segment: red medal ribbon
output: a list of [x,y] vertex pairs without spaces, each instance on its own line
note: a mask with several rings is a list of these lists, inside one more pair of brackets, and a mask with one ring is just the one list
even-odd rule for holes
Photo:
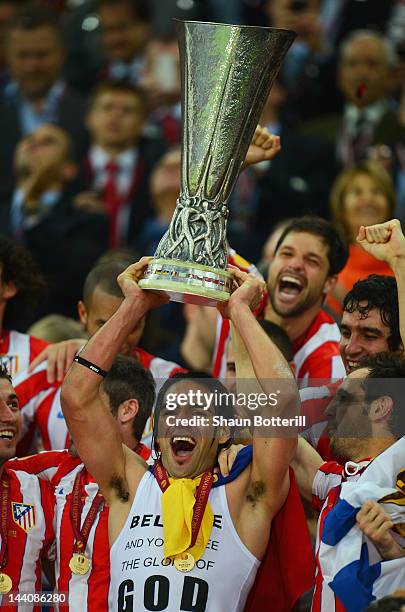
[[10,496],[10,481],[4,472],[1,481],[1,489],[0,493],[1,497],[0,504],[0,532],[1,536],[0,567],[0,572],[8,564],[8,528],[11,518],[11,506],[9,502]]
[[70,517],[75,537],[75,542],[73,552],[74,553],[84,554],[90,531],[95,521],[100,508],[104,500],[103,496],[98,493],[93,500],[92,504],[81,529],[81,517],[84,505],[81,494],[82,486],[83,469],[77,473],[74,484],[72,495],[72,499],[70,507]]
[[[191,540],[189,548],[192,548],[195,544],[198,535],[205,510],[214,479],[212,471],[208,470],[202,475],[200,483],[195,493],[196,501],[193,510],[193,515],[191,524],[192,530]],[[154,475],[163,493],[165,492],[170,485],[169,475],[163,466],[160,461],[155,461],[154,468]]]

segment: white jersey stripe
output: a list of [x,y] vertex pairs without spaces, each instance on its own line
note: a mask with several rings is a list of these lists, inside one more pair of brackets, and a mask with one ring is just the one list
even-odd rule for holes
[[57,390],[53,399],[48,418],[48,425],[47,430],[49,435],[50,445],[52,449],[62,449],[66,447],[66,439],[68,432],[65,419],[62,412],[60,402],[61,386]]
[[[92,603],[88,601],[88,574],[81,576],[72,573],[69,583],[69,605],[72,612],[78,612],[83,609],[83,603],[86,602],[89,607]],[[95,483],[90,483],[85,486],[85,489],[87,494],[81,517],[81,526],[83,526],[84,521],[91,507],[93,500],[99,489],[98,485]],[[95,531],[99,521],[100,513],[97,513],[97,518],[90,531],[88,542],[86,548],[86,555],[89,559],[93,559],[93,550]],[[83,465],[81,465],[79,469],[83,469]]]
[[295,353],[293,361],[295,365],[297,378],[300,378],[299,373],[307,358],[318,348],[327,342],[339,342],[341,335],[338,326],[334,323],[323,323],[315,334]]

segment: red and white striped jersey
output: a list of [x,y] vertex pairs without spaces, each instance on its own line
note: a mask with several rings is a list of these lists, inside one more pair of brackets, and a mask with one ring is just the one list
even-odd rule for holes
[[[41,558],[47,554],[54,540],[53,518],[54,514],[54,501],[53,490],[49,483],[23,471],[17,470],[12,466],[12,462],[7,462],[4,468],[10,483],[10,490],[11,518],[8,527],[8,561],[2,571],[10,577],[13,583],[12,592],[26,592],[33,593],[41,591]],[[6,605],[6,595],[0,597],[0,604],[1,610],[16,610],[14,606]],[[40,610],[41,606],[25,603],[17,610]]]
[[315,509],[320,512],[317,527],[317,534],[315,554],[316,567],[315,582],[315,587],[312,604],[311,612],[345,612],[345,608],[327,584],[324,582],[319,561],[319,551],[323,528],[326,516],[336,504],[339,498],[341,487],[344,482],[350,482],[357,481],[366,468],[372,460],[368,458],[356,463],[349,461],[345,465],[332,461],[326,462],[319,469],[315,476],[312,487],[312,504]]
[[[44,361],[30,375],[20,376],[14,381],[14,385],[23,415],[23,436],[18,448],[18,455],[23,456],[29,452],[35,426],[37,427],[42,438],[44,450],[60,450],[68,447],[69,443],[68,433],[65,420],[62,412],[60,402],[61,382],[47,383],[46,369],[47,365]],[[137,347],[133,353],[144,368],[150,370],[156,384],[157,392],[164,382],[178,372],[186,371],[177,364],[152,355]],[[148,419],[141,442],[150,446],[152,430],[152,420]]]
[[[17,459],[13,463],[26,470],[50,481],[51,487],[54,492],[56,532],[55,592],[67,593],[67,601],[63,606],[63,610],[70,609],[75,612],[80,609],[98,612],[108,611],[108,595],[110,583],[110,561],[108,533],[108,508],[103,504],[98,512],[89,534],[85,554],[91,561],[90,571],[82,576],[73,574],[68,566],[72,557],[75,539],[70,516],[73,488],[77,473],[82,471],[82,498],[84,502],[81,521],[83,523],[99,490],[98,486],[79,459],[71,456],[67,451],[52,451],[21,459]],[[135,451],[146,461],[149,456],[149,450],[140,443]]]
[[11,331],[3,330],[0,336],[0,364],[5,365],[12,376],[25,371],[38,354],[39,355],[48,345],[48,343],[40,339],[13,330]]
[[57,556],[57,561],[55,569],[56,591],[68,593],[68,599],[69,609],[75,611],[84,609],[97,611],[108,610],[108,594],[110,582],[110,567],[108,529],[108,509],[104,504],[98,513],[90,530],[85,552],[86,556],[92,561],[89,573],[82,576],[73,574],[68,566],[73,554],[74,534],[70,514],[71,509],[73,485],[78,472],[82,471],[82,498],[84,502],[81,520],[82,524],[89,511],[95,496],[99,493],[99,488],[80,461],[67,455],[52,481],[54,487],[56,503],[56,526],[57,538],[56,542]]
[[321,310],[315,318],[311,325],[302,337],[296,340],[293,344],[293,361],[295,368],[296,376],[300,388],[308,386],[312,384],[315,386],[328,383],[344,377],[346,373],[338,348],[341,334],[338,326],[329,314]]
[[[229,320],[224,319],[218,313],[217,321],[216,338],[213,356],[213,360],[212,375],[217,378],[224,378],[226,371],[226,357],[227,349],[230,338],[230,327]],[[238,268],[244,272],[253,274],[263,280],[263,277],[254,265],[240,256],[235,250],[230,248],[228,258],[228,263]],[[258,317],[262,316],[268,297],[266,291],[260,305],[254,314]]]
[[29,374],[25,372],[17,376],[13,381],[23,418],[22,434],[20,442],[17,448],[17,456],[23,456],[29,454],[32,448],[33,439],[37,428],[41,435],[45,450],[57,450],[65,448],[66,443],[67,429],[60,405],[60,382],[48,383],[47,378],[47,363],[43,362],[37,366],[33,372]]
[[301,436],[307,440],[317,451],[325,462],[336,459],[331,452],[329,446],[329,439],[328,420],[325,412],[330,402],[343,381],[339,380],[330,384],[311,387],[307,387],[300,389],[301,411],[301,415],[305,417],[305,429],[299,432]]

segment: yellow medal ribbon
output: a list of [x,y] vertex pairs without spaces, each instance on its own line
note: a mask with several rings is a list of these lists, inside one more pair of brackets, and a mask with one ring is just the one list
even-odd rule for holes
[[196,490],[200,483],[202,476],[192,479],[177,479],[169,478],[170,485],[164,492],[162,496],[162,507],[164,538],[164,558],[172,558],[186,551],[192,555],[197,562],[203,554],[211,534],[214,518],[209,502],[207,502],[199,531],[194,546],[190,547],[192,539],[192,523],[194,508],[196,500],[195,496]]

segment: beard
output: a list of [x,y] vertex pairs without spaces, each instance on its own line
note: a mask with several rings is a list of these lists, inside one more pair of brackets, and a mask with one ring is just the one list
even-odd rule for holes
[[332,436],[330,440],[330,450],[334,457],[341,458],[345,460],[350,460],[354,448],[357,444],[359,442],[358,438],[343,438],[340,436]]

